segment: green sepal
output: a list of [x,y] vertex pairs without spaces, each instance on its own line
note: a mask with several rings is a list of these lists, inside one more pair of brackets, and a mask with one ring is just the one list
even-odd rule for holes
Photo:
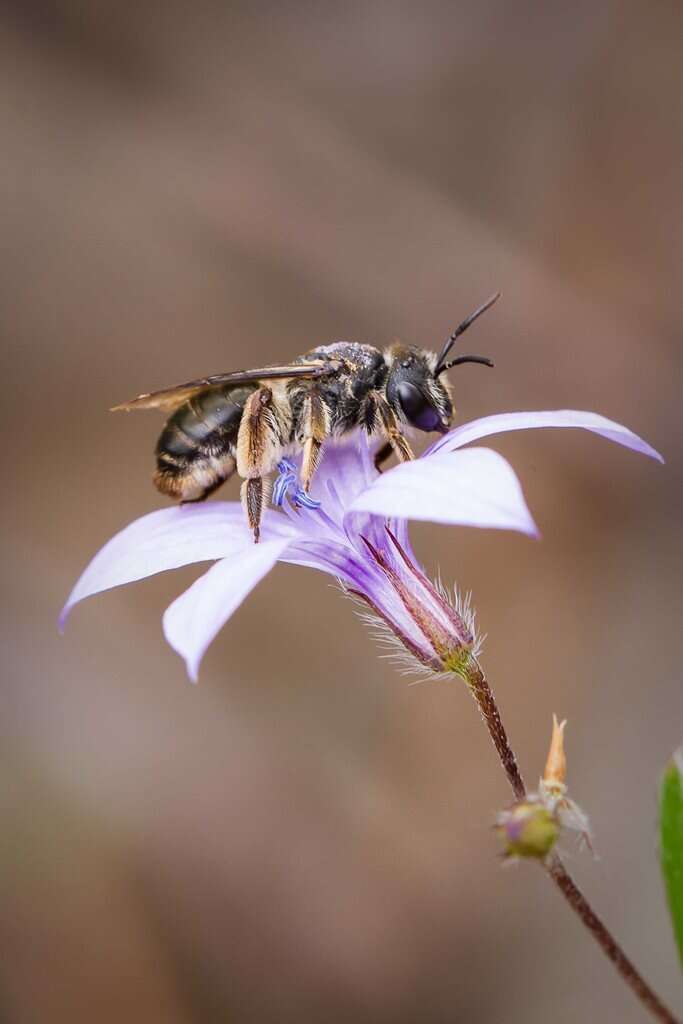
[[667,897],[682,968],[683,966],[683,765],[683,747],[674,757],[667,767],[662,781],[660,795],[660,823],[661,865],[665,883]]

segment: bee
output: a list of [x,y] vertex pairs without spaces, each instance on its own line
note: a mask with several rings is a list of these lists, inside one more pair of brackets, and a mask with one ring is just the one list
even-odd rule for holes
[[422,432],[448,432],[454,413],[452,392],[442,375],[453,367],[468,362],[494,366],[490,359],[470,354],[447,360],[456,339],[499,298],[499,292],[468,316],[447,339],[439,354],[398,343],[382,351],[368,344],[340,341],[315,348],[287,364],[210,376],[140,396],[111,410],[158,409],[170,414],[156,445],[157,464],[153,479],[159,491],[183,503],[203,501],[236,472],[242,479],[241,497],[249,527],[258,543],[264,507],[268,499],[267,480],[286,454],[301,449],[300,485],[294,498],[300,505],[317,506],[309,490],[326,441],[359,428],[385,441],[374,457],[378,471],[393,452],[401,462],[415,458],[403,428],[408,426]]

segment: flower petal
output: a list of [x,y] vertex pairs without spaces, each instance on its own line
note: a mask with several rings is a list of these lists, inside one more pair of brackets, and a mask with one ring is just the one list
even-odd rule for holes
[[438,522],[446,524],[514,529],[536,537],[538,531],[525,502],[519,482],[509,463],[497,453],[488,449],[471,449],[461,452],[439,454],[399,465],[382,475],[351,504],[349,514],[361,511],[380,515]]
[[544,427],[582,428],[600,435],[623,446],[663,462],[662,456],[644,440],[624,426],[595,413],[575,410],[555,410],[553,411],[521,412],[497,414],[479,419],[455,428],[429,448],[423,457],[431,456],[439,452],[455,450],[470,442],[498,433],[523,429]]
[[[205,505],[179,506],[158,510],[135,521],[107,542],[95,556],[78,580],[61,613],[59,623],[62,630],[72,606],[86,597],[157,573],[200,561],[219,559],[231,553],[253,545],[253,539],[246,526],[240,503],[211,502]],[[265,541],[274,536],[290,535],[292,531],[288,522],[272,513],[266,520]]]
[[359,552],[348,544],[344,545],[332,540],[320,540],[303,537],[291,543],[282,557],[282,561],[324,572],[347,585],[363,589],[371,584],[377,573],[364,552]]
[[345,507],[360,493],[364,490],[377,474],[373,460],[374,449],[378,446],[370,441],[364,431],[356,430],[347,437],[329,442],[325,457],[316,473],[321,493],[326,495],[328,480],[333,482],[335,491]]
[[289,544],[288,539],[252,543],[240,551],[238,555],[222,559],[213,566],[167,608],[163,618],[163,629],[167,641],[185,661],[190,678],[196,682],[200,662],[208,646],[228,619],[254,587],[270,570]]

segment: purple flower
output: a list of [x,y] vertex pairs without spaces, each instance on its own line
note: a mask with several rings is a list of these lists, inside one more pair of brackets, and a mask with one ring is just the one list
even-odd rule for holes
[[487,448],[460,449],[464,444],[495,433],[534,427],[581,427],[663,462],[660,455],[643,440],[623,426],[592,413],[572,411],[496,414],[458,427],[442,437],[418,459],[377,475],[365,436],[358,436],[344,444],[330,445],[314,482],[310,507],[296,507],[284,498],[297,481],[291,462],[283,462],[275,491],[281,509],[270,509],[264,518],[261,543],[255,545],[238,502],[219,502],[162,509],[138,519],[109,541],[97,554],[77,582],[60,616],[61,628],[75,603],[96,593],[189,563],[215,561],[214,565],[166,609],[162,623],[167,641],[185,660],[190,677],[196,681],[200,660],[219,630],[252,589],[279,560],[321,570],[338,579],[346,591],[364,602],[414,660],[431,671],[457,671],[463,660],[477,651],[471,615],[427,579],[412,554],[406,525],[409,518],[455,525],[512,529],[534,536],[538,534],[514,471],[502,456]]

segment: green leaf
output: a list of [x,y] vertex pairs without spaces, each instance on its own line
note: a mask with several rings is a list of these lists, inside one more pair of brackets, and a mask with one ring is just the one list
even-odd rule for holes
[[660,801],[660,823],[661,865],[680,958],[683,967],[683,747],[677,752],[666,770],[661,784]]

